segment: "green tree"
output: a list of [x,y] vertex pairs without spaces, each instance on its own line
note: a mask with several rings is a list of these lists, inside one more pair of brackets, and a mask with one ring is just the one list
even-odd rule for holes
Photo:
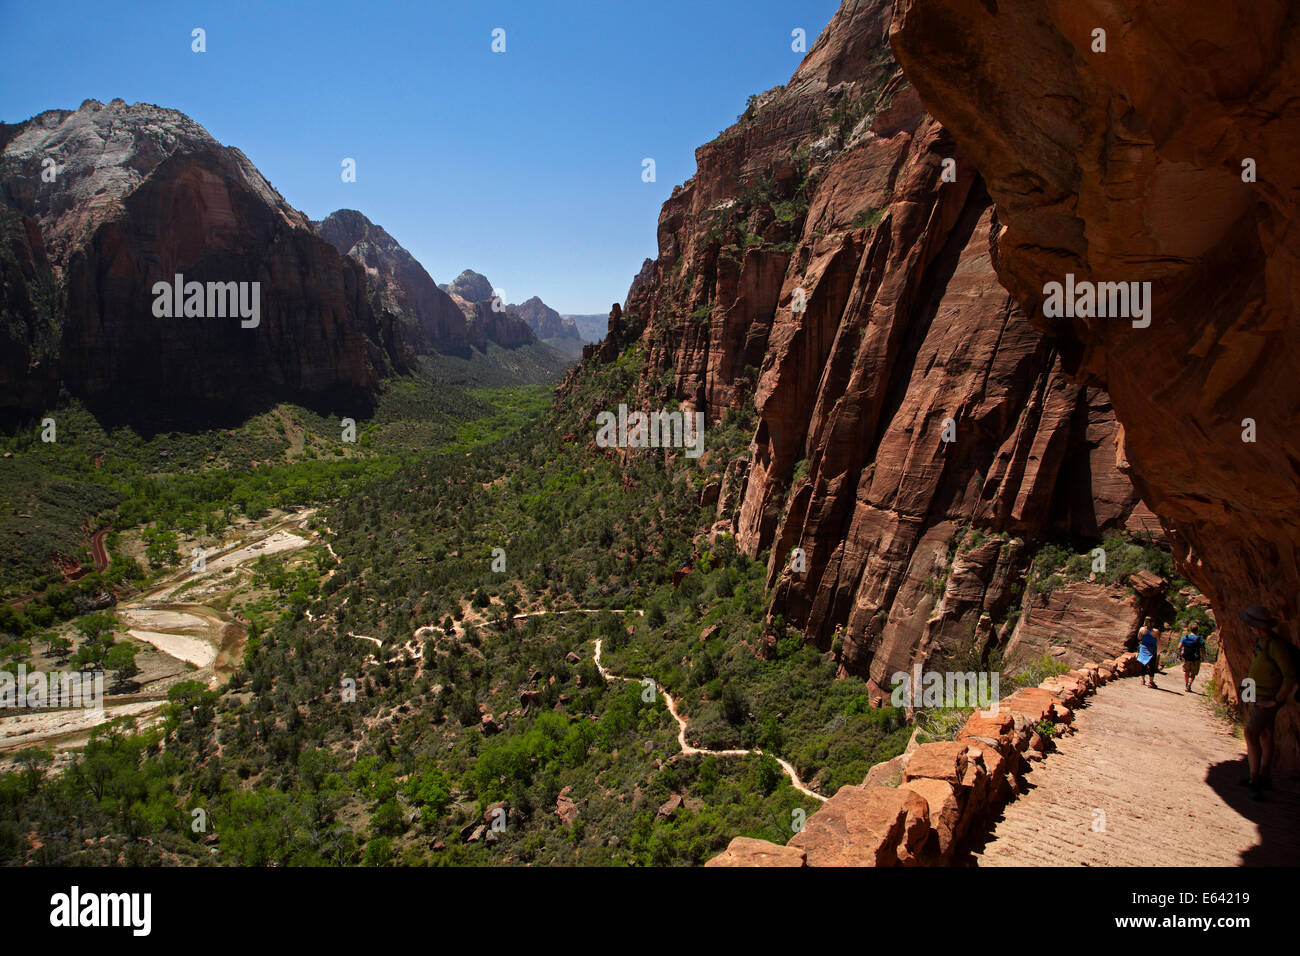
[[136,648],[129,643],[119,643],[108,649],[104,657],[104,667],[116,673],[116,684],[120,686],[139,673],[140,669],[136,663]]

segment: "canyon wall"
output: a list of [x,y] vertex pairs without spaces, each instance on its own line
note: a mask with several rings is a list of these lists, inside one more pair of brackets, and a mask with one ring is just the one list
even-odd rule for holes
[[[893,50],[929,109],[951,130],[964,157],[958,180],[984,181],[997,206],[992,259],[1001,281],[1056,344],[1070,380],[1107,389],[1123,427],[1134,485],[1172,530],[1178,564],[1211,600],[1222,626],[1223,650],[1216,677],[1231,697],[1250,663],[1254,641],[1237,613],[1259,601],[1286,622],[1282,632],[1296,642],[1300,594],[1300,335],[1295,316],[1300,289],[1300,230],[1296,223],[1300,144],[1300,11],[1283,0],[1228,4],[1199,0],[998,0],[898,0],[892,26]],[[1151,283],[1150,325],[1138,328],[1124,318],[1049,318],[1043,314],[1044,286],[1071,273],[1077,281]],[[1278,717],[1281,768],[1300,769],[1300,709],[1289,705]]]
[[59,334],[54,314],[56,281],[46,256],[39,227],[35,221],[0,204],[0,342],[0,425],[13,425],[26,414],[47,407],[57,395]]
[[[106,417],[160,424],[239,416],[284,398],[363,412],[381,375],[411,362],[394,317],[371,309],[364,271],[315,234],[307,218],[287,204],[240,151],[219,145],[203,128],[178,112],[149,105],[86,101],[77,111],[53,110],[1,131],[0,185],[5,203],[38,225],[58,287],[59,373],[69,389]],[[242,329],[240,317],[158,317],[153,286],[178,274],[187,282],[260,283],[260,324]]]
[[[849,0],[840,9],[787,85],[755,97],[737,123],[697,151],[697,175],[674,191],[659,216],[657,260],[647,262],[612,320],[606,343],[588,349],[588,361],[609,361],[633,341],[646,347],[639,401],[650,408],[678,398],[716,423],[748,404],[758,413],[750,452],[731,469],[740,485],[723,491],[718,513],[748,554],[769,554],[770,621],[796,625],[808,639],[835,653],[844,671],[868,675],[878,698],[885,695],[890,674],[933,659],[982,660],[1006,636],[1032,539],[1050,530],[1089,538],[1126,525],[1160,532],[1126,475],[1123,436],[1104,390],[1068,381],[1054,342],[1029,324],[993,269],[994,240],[1000,229],[989,195],[946,129],[927,113],[888,50],[891,6],[882,0]],[[962,174],[945,182],[949,159]],[[1114,633],[1113,654],[1128,634]]]

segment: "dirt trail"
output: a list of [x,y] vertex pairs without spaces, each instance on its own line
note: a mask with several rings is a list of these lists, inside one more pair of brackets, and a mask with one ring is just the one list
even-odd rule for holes
[[[744,756],[752,754],[761,755],[765,751],[738,749],[716,750],[696,748],[685,740],[689,722],[677,711],[677,703],[671,695],[656,683],[656,690],[664,699],[671,715],[678,724],[678,743],[684,755]],[[644,616],[644,610],[599,608],[597,609],[575,608],[551,611],[534,611],[515,614],[511,619],[516,621],[552,614],[598,614],[606,612],[617,614],[633,613]],[[793,765],[779,757],[774,757],[797,790],[809,797],[824,802],[828,799],[808,788],[799,777]],[[597,639],[594,646],[593,661],[599,673],[608,681],[620,681],[632,683],[641,683],[642,679],[625,677],[615,674],[604,667],[601,661],[602,639]],[[413,636],[418,640],[423,632],[432,626],[425,626],[415,630]]]
[[[656,683],[654,688],[664,699],[670,713],[679,726],[678,741],[683,755],[745,756],[750,755],[761,755],[765,752],[760,749],[733,749],[713,750],[694,747],[687,742],[686,737],[689,722],[678,713],[676,701],[667,691]],[[809,797],[825,802],[828,798],[809,789],[799,777],[794,767],[784,759],[773,756],[789,778],[794,788]],[[633,683],[641,683],[643,679],[624,677],[613,673],[604,667],[600,660],[603,639],[596,639],[593,660],[600,674],[607,680],[617,680]]]
[[1077,733],[1057,741],[1059,749],[1029,773],[1030,791],[1008,805],[985,847],[974,854],[980,866],[1236,866],[1246,864],[1296,864],[1300,859],[1300,831],[1294,822],[1300,814],[1300,786],[1282,780],[1264,803],[1253,803],[1238,782],[1246,773],[1243,743],[1212,712],[1201,687],[1210,670],[1205,667],[1191,694],[1184,693],[1180,668],[1159,678],[1159,690],[1145,689],[1137,679],[1116,680],[1101,687],[1076,717]]

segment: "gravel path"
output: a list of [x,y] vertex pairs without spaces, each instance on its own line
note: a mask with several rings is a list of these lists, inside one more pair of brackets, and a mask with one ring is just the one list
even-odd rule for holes
[[1031,790],[1008,805],[984,848],[974,852],[979,866],[1191,866],[1296,865],[1300,860],[1300,788],[1295,781],[1280,781],[1264,803],[1253,802],[1238,781],[1246,775],[1245,746],[1212,711],[1202,689],[1211,669],[1204,667],[1191,695],[1184,693],[1180,668],[1160,677],[1158,691],[1146,688],[1134,677],[1105,684],[1076,715],[1077,733],[1057,741],[1058,749],[1027,776]]

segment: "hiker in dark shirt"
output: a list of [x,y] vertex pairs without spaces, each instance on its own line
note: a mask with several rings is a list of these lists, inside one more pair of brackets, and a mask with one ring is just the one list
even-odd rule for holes
[[1180,642],[1178,648],[1178,655],[1182,662],[1186,691],[1191,693],[1193,683],[1199,671],[1205,650],[1205,639],[1197,634],[1197,625],[1192,624]]
[[1291,646],[1276,631],[1277,622],[1264,606],[1255,604],[1241,614],[1240,619],[1249,626],[1256,639],[1254,654],[1243,689],[1243,698],[1248,702],[1248,718],[1244,729],[1250,776],[1240,781],[1250,789],[1252,799],[1263,800],[1263,791],[1271,788],[1271,768],[1273,752],[1273,728],[1278,712],[1298,685]]

